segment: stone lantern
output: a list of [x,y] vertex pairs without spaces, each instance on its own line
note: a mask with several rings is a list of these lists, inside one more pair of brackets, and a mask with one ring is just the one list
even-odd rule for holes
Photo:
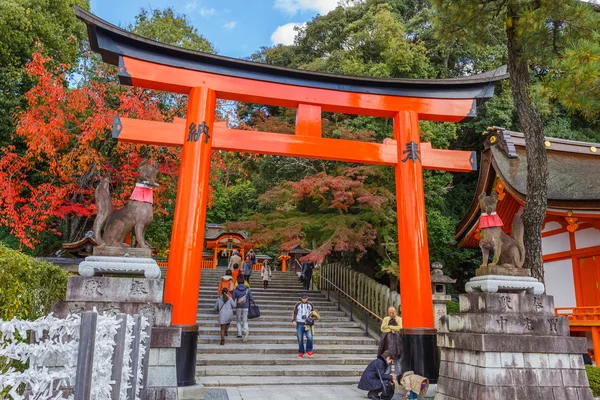
[[452,284],[457,281],[443,274],[441,262],[433,262],[431,266],[431,273],[432,295],[433,300],[434,316],[436,323],[436,329],[440,330],[440,319],[447,314],[446,309],[447,303],[451,301],[451,296],[446,294],[446,288],[447,284]]

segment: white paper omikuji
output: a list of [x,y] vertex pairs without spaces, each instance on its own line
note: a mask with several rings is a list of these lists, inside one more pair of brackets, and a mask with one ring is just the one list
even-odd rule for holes
[[[0,350],[0,357],[28,363],[29,367],[21,373],[12,368],[0,376],[0,390],[9,387],[9,399],[20,400],[24,397],[17,392],[19,388],[28,387],[34,399],[41,400],[57,400],[61,399],[72,400],[74,395],[66,397],[60,392],[53,394],[56,389],[66,386],[74,386],[79,342],[79,330],[81,319],[77,314],[70,315],[63,319],[56,319],[51,314],[35,321],[17,320],[6,321],[0,320],[0,341],[4,345]],[[96,337],[94,353],[91,394],[92,399],[103,400],[110,398],[112,389],[112,358],[115,346],[114,339],[119,323],[115,315],[99,315],[97,321]],[[133,319],[129,315],[127,319],[125,368],[123,370],[123,377],[132,377],[131,364],[131,344],[133,340]],[[43,364],[49,359],[60,360],[65,364],[62,368],[54,368],[50,370]],[[35,334],[37,338],[44,338],[34,343],[24,342],[29,332]],[[126,399],[127,384],[123,384],[119,398]],[[139,382],[141,383],[142,372],[141,367],[135,372]],[[140,340],[147,345],[148,340],[147,335],[142,334]],[[140,350],[141,358],[146,351],[146,346],[142,346]],[[142,327],[147,326],[147,320],[142,317]]]

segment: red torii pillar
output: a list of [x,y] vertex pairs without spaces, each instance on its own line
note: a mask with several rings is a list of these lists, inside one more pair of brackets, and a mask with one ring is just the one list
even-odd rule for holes
[[[394,166],[396,175],[400,275],[405,345],[412,350],[406,353],[404,368],[437,381],[438,365],[432,302],[422,172],[422,168],[464,172],[475,169],[475,153],[433,149],[426,143],[420,144],[418,119],[457,122],[474,115],[476,97],[481,102],[493,96],[493,82],[507,76],[500,71],[451,80],[418,80],[357,78],[294,70],[193,52],[153,42],[124,31],[99,19],[81,8],[75,7],[76,15],[87,24],[92,49],[100,53],[106,62],[117,65],[120,82],[133,86],[188,95],[188,112],[186,122],[165,123],[116,118],[113,135],[122,141],[160,145],[183,146],[180,174],[164,301],[173,305],[172,323],[186,327],[178,354],[178,379],[180,386],[194,383],[197,326],[196,321],[211,155],[212,150],[238,151]],[[230,129],[214,122],[216,98],[292,108],[297,108],[296,132],[292,135]],[[334,112],[394,118],[394,139],[379,143],[368,143],[322,137],[321,112]]]

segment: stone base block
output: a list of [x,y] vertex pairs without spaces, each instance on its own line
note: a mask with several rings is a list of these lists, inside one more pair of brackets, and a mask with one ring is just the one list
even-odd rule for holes
[[438,346],[472,351],[499,352],[504,352],[508,351],[515,352],[554,353],[575,354],[584,354],[587,350],[587,343],[585,338],[550,336],[517,335],[499,334],[481,334],[448,332],[450,333],[439,333],[437,339]]
[[514,334],[518,335],[527,334],[533,334],[541,336],[568,336],[570,332],[567,318],[559,318],[552,315],[526,314],[501,314],[481,313],[479,314],[457,314],[449,315],[441,320],[440,333],[451,332],[455,333],[464,332],[481,334],[485,333],[496,334]]
[[474,293],[470,294],[464,294],[459,296],[459,301],[460,313],[475,313],[510,314],[532,314],[536,313],[541,315],[554,316],[554,305],[552,296],[509,293]]
[[157,262],[151,258],[133,257],[99,256],[88,256],[84,261],[79,264],[79,275],[87,277],[92,277],[98,272],[119,275],[139,275],[143,274],[147,279],[155,279],[160,278],[161,274]]
[[478,267],[475,272],[476,276],[496,275],[505,276],[515,276],[530,277],[531,273],[530,269],[524,268],[517,268],[509,264],[499,265],[490,265]]
[[147,400],[178,400],[178,389],[175,385],[174,387],[156,387],[152,388],[150,387],[146,389],[146,395],[144,398]]
[[460,313],[450,315],[444,318],[443,332],[438,333],[438,345],[440,349],[440,374],[435,400],[501,400],[516,399],[539,400],[564,400],[569,399],[592,400],[582,355],[587,351],[586,338],[569,337],[568,321],[566,317],[557,317],[552,314],[553,300],[550,296],[506,293],[477,293],[460,296]]
[[148,365],[148,374],[147,387],[177,387],[177,372],[175,366]]
[[149,248],[140,248],[124,246],[107,246],[104,245],[100,246],[95,246],[93,249],[93,256],[120,257],[152,258],[152,250]]
[[201,384],[196,384],[190,386],[178,387],[179,400],[203,400],[205,397],[205,387]]
[[[177,326],[172,326],[170,327],[153,327],[152,332],[150,346],[152,348],[165,348],[163,349],[181,347],[182,328]],[[164,357],[168,357],[163,353],[161,356]]]
[[59,302],[53,305],[52,310],[56,318],[63,318],[72,313],[79,313],[85,311],[93,311],[94,307],[100,313],[114,314],[123,313],[131,315],[137,314],[141,314],[154,321],[153,326],[163,327],[167,327],[171,325],[171,312],[172,308],[171,304],[155,303],[146,303],[140,302],[136,303],[120,302],[76,301]]
[[544,293],[544,285],[536,279],[531,277],[521,277],[497,275],[488,275],[484,276],[477,276],[471,279],[465,286],[467,293],[480,292],[486,292],[490,293],[503,292],[521,293],[525,292],[529,294],[535,294],[540,295]]
[[85,301],[138,302],[163,303],[164,284],[164,280],[160,279],[129,278],[127,277],[97,277],[69,276],[68,281],[66,300],[71,301]]

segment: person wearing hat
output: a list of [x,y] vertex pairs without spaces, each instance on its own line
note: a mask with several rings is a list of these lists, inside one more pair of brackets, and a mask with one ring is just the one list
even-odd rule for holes
[[311,321],[308,317],[314,309],[313,305],[308,300],[308,293],[304,292],[301,295],[301,301],[295,304],[292,316],[292,324],[296,329],[299,348],[298,358],[302,358],[305,354],[304,337],[306,335],[306,353],[309,357],[313,357],[313,331]]

